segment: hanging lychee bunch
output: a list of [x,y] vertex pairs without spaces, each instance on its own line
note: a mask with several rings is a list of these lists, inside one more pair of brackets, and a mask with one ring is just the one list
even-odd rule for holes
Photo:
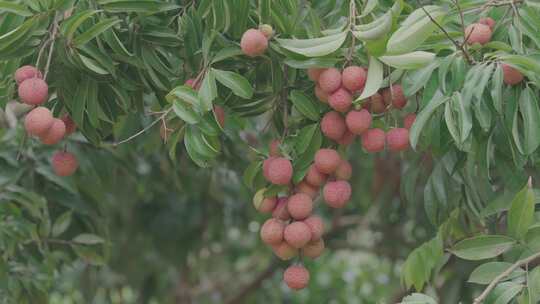
[[[45,145],[53,145],[57,144],[64,138],[74,132],[76,127],[74,123],[67,114],[60,118],[55,118],[50,110],[42,105],[48,100],[48,86],[43,77],[42,73],[37,68],[27,65],[19,68],[15,73],[14,77],[18,85],[18,94],[21,102],[33,106],[37,106],[28,113],[25,118],[24,125],[28,135],[36,137]],[[78,167],[78,163],[74,155],[65,151],[55,153],[52,160],[53,171],[60,176],[68,176],[73,174]]]

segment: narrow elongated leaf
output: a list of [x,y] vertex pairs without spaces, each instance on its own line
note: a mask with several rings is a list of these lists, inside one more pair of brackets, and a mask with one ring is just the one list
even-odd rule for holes
[[498,284],[488,296],[485,301],[486,304],[505,304],[510,303],[514,297],[516,297],[523,288],[523,286],[519,284],[512,282],[504,282],[499,284]]
[[298,40],[300,39],[276,39],[281,46],[289,51],[309,57],[315,57],[324,56],[332,53],[339,49],[344,42],[347,36],[347,32],[342,32],[337,34],[320,38],[308,39]]
[[426,66],[434,60],[436,54],[432,53],[423,51],[417,51],[409,53],[400,55],[390,56],[384,56],[378,57],[381,61],[388,65],[398,69],[418,69]]
[[232,90],[234,94],[245,99],[250,99],[253,95],[253,91],[254,91],[249,82],[246,78],[234,72],[220,70],[216,69],[212,69],[213,72],[217,80],[222,84]]
[[204,78],[200,88],[198,92],[198,95],[201,101],[201,106],[203,111],[210,111],[212,108],[212,104],[213,100],[217,97],[217,87],[214,72],[210,69],[206,74]]
[[381,62],[375,57],[371,56],[369,62],[368,73],[366,83],[361,95],[356,100],[362,100],[367,98],[375,94],[380,88],[382,84],[383,80],[383,66]]
[[178,9],[182,7],[175,4],[158,1],[150,0],[101,0],[99,2],[105,11],[116,13],[134,12],[143,13],[155,13]]
[[22,16],[26,17],[34,15],[23,5],[19,4],[8,1],[0,1],[0,12],[9,12]]
[[77,236],[72,241],[80,244],[91,245],[103,243],[105,241],[100,237],[98,236],[93,234],[89,234],[85,233],[86,234],[81,234]]
[[[473,271],[469,277],[468,282],[472,283],[481,284],[488,284],[496,277],[505,271],[512,266],[512,263],[504,262],[487,262],[489,263],[482,264],[473,270]],[[525,270],[518,268],[502,280],[509,280],[520,276],[525,274]]]
[[115,25],[121,22],[121,20],[114,18],[109,18],[111,19],[106,19],[99,22],[86,31],[75,38],[74,38],[73,42],[75,46],[79,46],[86,43],[108,30]]
[[519,102],[519,106],[520,112],[523,118],[524,134],[524,151],[526,155],[532,154],[537,149],[540,144],[540,111],[538,101],[535,96],[535,95],[529,87],[527,87],[522,91]]
[[318,121],[320,117],[318,109],[313,102],[313,101],[300,91],[296,90],[292,90],[289,97],[293,104],[296,109],[302,114],[309,119],[314,121]]
[[510,235],[518,239],[520,239],[524,237],[528,229],[533,222],[535,198],[533,190],[526,186],[513,198],[508,214],[508,231]]
[[71,222],[72,217],[72,213],[71,211],[67,211],[58,217],[54,223],[52,229],[52,237],[56,237],[60,235],[67,230]]
[[471,260],[481,260],[495,257],[509,250],[516,242],[515,240],[509,237],[500,235],[482,235],[463,240],[454,245],[451,252],[462,259]]
[[421,133],[426,126],[427,123],[430,119],[433,113],[437,110],[439,106],[446,102],[448,98],[442,95],[441,91],[437,91],[429,103],[421,110],[417,116],[415,121],[410,130],[409,135],[411,145],[415,150]]

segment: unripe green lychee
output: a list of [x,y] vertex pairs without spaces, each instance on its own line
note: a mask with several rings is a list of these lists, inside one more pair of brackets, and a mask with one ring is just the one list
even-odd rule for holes
[[280,185],[286,185],[290,183],[293,173],[293,168],[291,163],[288,159],[281,157],[275,157],[268,165],[268,169],[267,173],[268,177],[268,181],[273,184]]
[[366,71],[362,67],[356,66],[349,66],[343,70],[342,75],[342,83],[345,88],[351,92],[358,92],[364,88],[367,77]]
[[267,24],[263,24],[259,26],[259,29],[264,36],[268,39],[272,37],[274,33],[274,31],[271,25]]
[[350,111],[347,115],[345,121],[346,121],[346,125],[349,131],[355,134],[360,135],[369,129],[370,125],[371,127],[372,119],[371,115],[366,109],[362,109],[359,111]]
[[39,78],[29,78],[20,83],[18,89],[18,93],[20,100],[24,103],[31,105],[39,105],[47,101],[48,93],[48,87],[47,83],[43,80]]
[[335,208],[341,208],[345,206],[345,205],[350,199],[352,191],[349,183],[345,181],[334,181],[332,182],[328,182],[325,186],[323,190],[323,194],[325,201],[330,207]]
[[315,86],[315,94],[316,96],[322,103],[327,104],[328,102],[328,97],[329,99],[328,93],[324,92],[320,87],[321,86],[317,86],[319,85]]
[[289,220],[290,219],[290,215],[288,212],[287,208],[288,198],[286,197],[279,197],[277,201],[276,205],[272,213],[272,217],[278,219],[285,221]]
[[260,236],[263,242],[269,245],[282,243],[283,240],[285,224],[281,221],[273,218],[269,218],[271,219],[266,220],[261,228],[260,232]]
[[392,89],[388,88],[387,88],[382,91],[382,95],[384,100],[385,105],[389,105],[392,104],[394,108],[401,109],[406,105],[407,101],[406,97],[404,95],[401,85],[392,85]]
[[321,121],[321,130],[324,135],[332,140],[336,141],[341,139],[345,133],[347,128],[345,122],[345,120],[338,112],[333,111],[326,113],[323,117]]
[[356,137],[357,136],[348,130],[346,130],[346,131],[342,137],[338,140],[336,142],[341,145],[346,146],[347,146],[353,143]]
[[298,265],[294,265],[288,267],[285,271],[283,277],[284,282],[286,283],[288,287],[294,290],[299,290],[305,288],[309,284],[310,276],[309,271],[305,267]]
[[319,188],[308,183],[308,182],[304,180],[302,181],[296,185],[295,190],[296,193],[300,193],[305,194],[311,198],[313,200],[318,197],[319,192]]
[[296,220],[302,220],[308,217],[311,213],[313,208],[313,204],[312,200],[310,196],[304,193],[297,193],[291,196],[290,195],[287,205],[287,209],[292,218]]
[[407,150],[409,147],[409,134],[408,129],[404,128],[392,128],[386,135],[386,139],[389,149],[394,152]]
[[29,112],[26,116],[24,121],[26,131],[30,135],[39,136],[46,133],[51,126],[54,122],[54,119],[50,110],[44,107],[37,107]]
[[289,224],[285,227],[284,234],[284,238],[287,243],[293,247],[298,249],[303,247],[311,240],[312,236],[310,228],[304,222],[300,221],[296,221]]
[[241,39],[240,45],[242,50],[244,54],[250,57],[254,57],[262,55],[268,47],[268,40],[266,36],[259,30],[255,29],[248,29],[243,35]]
[[314,186],[319,187],[323,185],[326,181],[327,177],[327,175],[317,170],[316,166],[313,163],[308,170],[306,174],[305,179],[308,183]]
[[275,255],[282,260],[289,260],[297,256],[299,251],[299,250],[291,246],[287,243],[284,241],[279,244],[275,245],[271,245]]
[[70,135],[75,132],[76,128],[76,126],[74,122],[70,116],[68,115],[70,114],[64,114],[61,118],[62,121],[64,122],[66,130],[65,135],[66,137]]
[[66,128],[64,123],[61,119],[55,118],[54,117],[53,122],[53,123],[49,129],[43,134],[39,137],[42,143],[48,145],[52,145],[56,144],[61,141],[64,137],[66,133]]
[[341,74],[338,69],[334,68],[328,68],[320,74],[318,82],[321,89],[325,92],[329,94],[333,93],[341,87]]
[[14,77],[18,85],[24,81],[30,78],[38,78],[42,79],[42,74],[38,69],[34,67],[29,65],[25,65],[17,69],[15,73]]
[[343,113],[348,111],[351,107],[352,105],[352,98],[351,94],[347,90],[343,88],[339,88],[338,90],[331,94],[328,98],[328,102],[331,107],[336,111]]
[[323,220],[319,216],[313,215],[311,215],[311,216],[304,220],[304,222],[310,229],[312,236],[311,241],[315,241],[321,239],[321,238],[324,233],[324,224]]
[[473,23],[465,28],[465,38],[467,43],[471,45],[475,43],[479,43],[479,44],[483,45],[487,43],[491,40],[492,32],[489,26],[484,24],[478,23]]
[[68,152],[58,151],[53,155],[52,162],[52,168],[56,175],[61,176],[70,176],[77,170],[78,166],[78,162],[74,154]]
[[335,176],[337,180],[348,180],[351,178],[352,174],[352,167],[350,163],[346,160],[342,160],[339,165],[335,172]]
[[478,21],[478,23],[483,24],[489,26],[492,31],[496,24],[495,20],[490,17],[486,17],[484,18],[480,18]]
[[325,68],[308,68],[307,70],[308,78],[313,81],[317,83],[321,74],[321,73],[325,71]]
[[324,241],[322,238],[316,241],[312,241],[307,244],[302,249],[302,256],[305,256],[312,259],[315,259],[322,255],[324,251],[325,247]]
[[510,85],[515,85],[523,81],[524,77],[522,73],[518,70],[507,64],[502,63],[503,76],[503,80],[505,84]]
[[315,166],[319,172],[326,174],[333,174],[341,162],[341,158],[337,152],[332,149],[324,148],[317,151],[314,158],[314,162]]
[[408,113],[404,118],[403,122],[404,128],[408,129],[409,131],[412,126],[416,118],[416,114],[414,113]]
[[362,146],[367,152],[372,153],[383,151],[385,146],[385,133],[383,130],[376,128],[368,130],[362,134]]

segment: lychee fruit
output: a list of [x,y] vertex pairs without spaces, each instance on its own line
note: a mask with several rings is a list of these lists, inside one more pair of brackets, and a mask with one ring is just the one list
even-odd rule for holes
[[199,90],[200,86],[200,82],[197,82],[196,84],[196,79],[192,78],[188,79],[187,79],[184,84],[194,89],[195,90]]
[[311,215],[311,216],[304,220],[304,222],[310,229],[312,236],[311,241],[315,241],[321,239],[321,238],[324,233],[324,223],[322,219],[318,216],[314,215]]
[[324,241],[322,238],[320,240],[314,241],[309,242],[307,245],[302,248],[302,255],[312,259],[315,259],[319,257],[323,253],[325,248]]
[[53,122],[53,123],[49,129],[43,134],[39,137],[42,143],[48,145],[52,145],[56,144],[61,141],[64,137],[66,133],[66,128],[64,123],[61,119],[55,118],[54,117]]
[[309,284],[310,276],[309,271],[305,267],[298,265],[288,266],[283,275],[283,279],[288,287],[294,290],[299,290],[305,288]]
[[291,196],[290,195],[287,205],[287,209],[292,218],[296,220],[302,220],[308,217],[311,213],[313,208],[313,204],[312,200],[310,196],[304,193],[297,193]]
[[321,73],[325,71],[325,68],[308,68],[307,70],[308,78],[313,81],[317,83],[321,74]]
[[273,211],[276,206],[277,202],[277,197],[264,197],[264,192],[265,194],[266,189],[261,189],[254,195],[253,202],[254,205],[257,210],[262,213],[269,213]]
[[71,117],[67,114],[64,114],[61,118],[61,119],[64,123],[66,131],[65,134],[66,137],[70,135],[75,132],[76,128],[76,126],[74,122]]
[[218,105],[214,105],[213,108],[216,120],[222,128],[225,126],[225,111],[224,111],[223,107],[222,107]]
[[362,109],[359,111],[350,111],[347,115],[345,120],[347,128],[351,132],[355,134],[360,135],[369,129],[370,125],[371,127],[372,119],[371,115],[366,109]]
[[323,190],[323,194],[325,202],[332,208],[340,208],[344,207],[346,203],[350,200],[352,190],[350,184],[345,181],[335,181],[331,182],[328,182],[325,186]]
[[241,39],[240,45],[242,50],[244,54],[250,57],[254,57],[262,55],[268,47],[268,40],[266,36],[259,30],[255,29],[248,29],[243,35]]
[[279,197],[277,201],[276,205],[272,213],[272,217],[278,219],[285,221],[290,219],[290,215],[288,212],[287,208],[288,198],[286,197]]
[[383,130],[376,128],[368,130],[362,134],[362,145],[364,149],[368,152],[373,153],[383,151],[385,146],[385,133]]
[[366,71],[362,67],[354,66],[349,66],[343,70],[342,75],[342,83],[345,88],[351,92],[356,92],[361,90],[364,88],[367,77]]
[[486,17],[484,18],[480,18],[478,21],[478,23],[483,24],[489,26],[489,27],[492,31],[493,29],[494,28],[496,23],[495,20],[490,17]]
[[78,166],[78,162],[75,156],[71,153],[62,151],[58,151],[53,155],[52,160],[52,168],[56,175],[61,176],[70,176],[77,170]]
[[301,221],[296,221],[289,224],[285,227],[284,234],[284,238],[287,243],[293,247],[298,249],[303,247],[312,239],[311,231],[308,225]]
[[18,94],[22,102],[31,105],[39,105],[43,103],[47,100],[48,94],[48,87],[47,83],[43,80],[39,78],[29,78],[20,83],[18,90]]
[[265,178],[265,179],[269,181],[270,177],[269,176],[269,172],[270,164],[273,160],[277,158],[278,157],[269,157],[263,161],[262,170],[263,168],[263,175]]
[[379,114],[385,112],[387,106],[384,102],[384,100],[381,94],[377,93],[376,93],[370,97],[369,104],[370,111],[373,113]]
[[55,121],[51,112],[48,108],[44,107],[37,107],[29,112],[26,116],[24,124],[26,129],[27,133],[31,135],[38,136],[45,134]]
[[321,121],[321,130],[324,135],[329,138],[335,141],[340,140],[346,132],[347,128],[345,122],[345,120],[338,112],[333,111],[326,113],[323,117]]
[[271,219],[266,220],[261,228],[260,232],[260,236],[263,242],[269,245],[282,243],[283,240],[285,224],[281,221],[273,218],[269,218]]
[[325,70],[320,74],[318,82],[321,89],[325,92],[329,94],[333,93],[341,87],[341,74],[339,70],[335,68],[329,68]]
[[317,151],[314,158],[314,163],[317,170],[322,173],[327,174],[331,174],[335,172],[339,165],[341,161],[341,157],[339,156],[338,152],[332,149],[324,148]]
[[416,118],[416,114],[414,113],[408,113],[404,118],[403,122],[404,128],[408,129],[409,131],[412,126]]
[[323,103],[328,103],[328,97],[329,99],[328,93],[327,93],[320,88],[321,87],[317,85],[316,87],[315,85],[315,94],[318,99]]
[[336,141],[338,144],[342,145],[347,146],[353,143],[355,138],[356,138],[356,135],[347,130],[344,134],[342,138]]
[[389,131],[388,131],[386,135],[386,139],[389,149],[396,152],[399,151],[403,151],[408,149],[409,145],[409,134],[408,129],[404,128],[394,128]]
[[515,85],[521,82],[524,78],[523,74],[518,70],[507,64],[502,63],[503,75],[503,80],[505,84],[510,85]]
[[326,181],[327,177],[327,175],[317,170],[316,166],[313,163],[308,170],[307,175],[306,173],[305,179],[308,183],[314,186],[319,187],[323,185]]
[[293,174],[293,168],[291,163],[288,159],[281,157],[276,157],[268,164],[268,168],[267,173],[268,177],[268,181],[273,184],[280,185],[285,185],[289,184]]
[[310,184],[304,180],[299,183],[295,188],[296,193],[300,193],[305,194],[311,198],[312,199],[318,198],[317,197],[319,193],[319,188]]
[[279,157],[281,153],[280,152],[279,145],[280,147],[280,140],[276,139],[275,139],[271,141],[269,147],[269,155],[272,157]]
[[350,163],[346,160],[342,160],[339,165],[334,174],[337,180],[348,180],[351,178],[352,174],[352,167]]
[[38,69],[33,66],[27,65],[26,65],[17,69],[15,73],[14,77],[17,83],[18,84],[22,83],[25,80],[32,78],[38,78],[42,79],[42,74]]
[[400,85],[392,85],[392,88],[387,88],[382,91],[382,95],[384,100],[385,105],[388,105],[392,104],[394,108],[401,109],[406,106],[407,100],[403,93],[402,86]]
[[346,112],[351,108],[352,104],[352,97],[350,93],[346,89],[342,88],[340,88],[329,96],[328,98],[328,102],[330,106],[331,107],[335,110],[342,113]]
[[273,36],[274,32],[274,31],[271,25],[267,24],[263,24],[259,26],[259,29],[264,36],[268,39]]
[[492,32],[489,26],[484,24],[478,23],[473,23],[465,28],[465,36],[466,42],[470,45],[477,43],[483,45],[487,43],[491,40]]
[[289,260],[293,258],[298,255],[299,250],[291,246],[286,242],[282,242],[276,245],[272,245],[272,248],[276,256],[282,260]]

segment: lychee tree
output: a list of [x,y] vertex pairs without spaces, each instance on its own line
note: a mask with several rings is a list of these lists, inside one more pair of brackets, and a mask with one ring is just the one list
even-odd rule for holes
[[[398,267],[400,280],[391,282],[392,292],[356,295],[359,301],[398,303],[536,303],[540,301],[540,231],[536,213],[540,123],[539,89],[540,85],[540,3],[527,0],[354,1],[236,0],[171,1],[143,0],[23,0],[0,2],[0,135],[0,270],[0,296],[10,303],[46,303],[65,293],[60,284],[63,276],[85,266],[88,277],[81,296],[89,302],[103,292],[113,300],[117,281],[95,279],[117,269],[137,291],[138,301],[215,301],[208,291],[197,294],[189,282],[209,280],[219,296],[219,302],[270,301],[347,302],[346,286],[329,287],[320,271],[340,246],[365,244],[350,234],[369,234],[368,249],[379,260]],[[219,276],[188,275],[203,264],[195,256],[224,251],[229,265],[248,254],[239,251],[258,248],[251,256],[255,265],[263,259],[270,264],[242,288]],[[254,243],[237,245],[228,242],[230,227],[243,227],[243,234],[261,236]],[[256,292],[275,272],[289,289]],[[148,252],[146,258],[126,258],[126,252]],[[171,279],[162,274],[167,269],[175,269],[179,278]],[[151,271],[137,263],[155,263]]]

